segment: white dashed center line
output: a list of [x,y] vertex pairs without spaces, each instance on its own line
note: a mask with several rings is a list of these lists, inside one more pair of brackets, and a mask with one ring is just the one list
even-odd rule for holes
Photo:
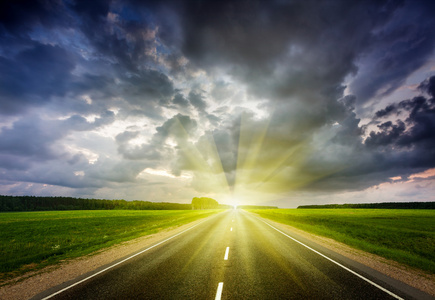
[[228,246],[226,249],[226,250],[224,258],[224,260],[228,260],[229,248]]
[[223,287],[223,282],[220,282],[218,285],[217,291],[216,294],[215,300],[220,300],[221,298]]

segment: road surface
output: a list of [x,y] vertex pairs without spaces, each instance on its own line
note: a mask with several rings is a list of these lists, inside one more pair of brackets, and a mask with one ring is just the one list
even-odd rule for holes
[[239,210],[229,210],[209,218],[190,229],[141,251],[133,257],[128,257],[84,276],[38,295],[34,299],[434,299],[432,297],[341,256],[293,234],[279,229],[252,214]]

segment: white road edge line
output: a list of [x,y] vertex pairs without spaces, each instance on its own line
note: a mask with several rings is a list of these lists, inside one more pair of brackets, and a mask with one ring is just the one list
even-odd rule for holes
[[66,287],[42,299],[43,300],[49,299],[67,290],[88,280],[89,279],[94,277],[104,272],[133,258],[157,246],[164,243],[181,234],[201,224],[207,220],[204,220],[199,223],[180,232],[154,245],[135,254],[126,258],[125,259],[106,268],[81,280]]
[[221,298],[222,293],[223,289],[223,282],[219,282],[215,298],[215,300],[220,300]]
[[360,278],[388,294],[393,297],[400,300],[404,300],[404,299],[390,291],[372,281],[365,277],[361,275],[341,264],[332,259],[317,251],[301,242],[281,231],[268,223],[267,222],[260,219],[263,222],[269,226],[282,234],[287,237],[298,243],[312,251],[330,261],[344,269],[349,272]]
[[228,260],[229,248],[230,247],[227,247],[225,253],[224,260]]

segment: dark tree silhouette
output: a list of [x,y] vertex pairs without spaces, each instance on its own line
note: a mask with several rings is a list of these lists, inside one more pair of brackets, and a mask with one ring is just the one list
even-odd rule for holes
[[24,196],[0,196],[0,212],[15,211],[36,211],[59,210],[111,210],[115,209],[130,210],[191,210],[191,204],[184,204],[164,202],[135,201],[117,200],[86,199],[69,197],[46,197]]

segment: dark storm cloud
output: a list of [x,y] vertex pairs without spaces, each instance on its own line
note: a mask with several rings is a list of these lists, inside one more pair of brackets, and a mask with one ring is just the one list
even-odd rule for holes
[[[435,102],[426,100],[423,104],[412,102],[413,106],[409,116],[406,121],[410,128],[407,134],[402,137],[397,143],[405,147],[411,145],[420,144],[424,145],[427,150],[435,146]],[[415,98],[412,100],[416,100]]]
[[[384,96],[389,94],[394,91],[404,83],[409,74],[421,67],[432,54],[435,43],[435,39],[432,34],[435,23],[429,15],[433,15],[434,11],[430,12],[425,12],[425,17],[419,14],[414,16],[414,18],[409,18],[409,15],[403,16],[404,20],[397,20],[397,24],[392,24],[391,28],[387,28],[377,34],[376,55],[373,60],[367,63],[368,70],[362,70],[362,74],[350,85],[351,91],[357,95],[360,102],[364,102],[369,100],[374,96]],[[408,14],[411,7],[405,7],[401,10],[407,10]]]
[[386,116],[392,115],[392,114],[397,112],[396,105],[389,105],[384,109],[382,109],[378,111],[375,113],[375,117],[376,119],[379,118],[388,117]]
[[[120,107],[120,113],[118,117],[139,116],[145,116],[152,119],[162,120],[162,107],[170,107],[172,99],[176,92],[172,80],[167,77],[164,73],[150,69],[145,69],[133,74],[121,72],[108,75],[97,75],[85,74],[73,82],[74,94],[77,97],[84,94],[92,96],[92,99],[97,101],[92,106],[81,103],[81,107],[86,109],[90,112],[97,108],[98,112],[105,109],[113,105]],[[78,109],[77,105],[71,109]],[[79,110],[78,113],[86,113]],[[124,103],[120,103],[121,98]]]
[[416,70],[424,64],[432,53],[435,43],[435,39],[433,35],[433,30],[435,23],[432,17],[435,12],[435,5],[426,1],[408,1],[398,10],[393,20],[375,35],[377,48],[371,62],[368,62],[368,70],[363,73],[351,86],[352,91],[356,93],[361,101],[366,101],[377,94],[381,96],[387,95],[402,85],[409,74]]
[[79,25],[81,30],[92,44],[99,55],[105,56],[109,59],[115,59],[114,63],[118,63],[130,70],[136,70],[135,66],[132,65],[131,59],[129,59],[129,53],[131,52],[121,31],[120,38],[117,37],[116,33],[110,30],[110,25],[108,24],[107,15],[110,10],[110,5],[112,1],[99,0],[97,1],[79,1],[73,2],[69,5],[76,13],[79,20],[80,20]]
[[377,134],[373,131],[371,132],[369,137],[366,139],[365,144],[370,147],[377,146],[375,147],[390,145],[394,142],[400,137],[402,136],[406,128],[404,123],[400,120],[398,120],[397,124],[394,124],[390,121],[377,125],[380,130]]
[[[380,24],[387,21],[394,11],[394,7],[385,2],[353,2],[351,6],[347,1],[323,2],[300,1],[292,2],[265,2],[225,1],[195,2],[191,1],[185,6],[182,14],[184,31],[183,51],[192,61],[202,66],[212,66],[223,65],[230,66],[233,70],[232,74],[242,79],[249,84],[253,92],[259,95],[270,96],[274,98],[284,98],[304,90],[310,90],[314,84],[321,90],[338,84],[350,72],[356,71],[354,61],[362,51],[368,47],[372,30]],[[282,63],[282,71],[279,75],[273,72]]]
[[113,88],[116,84],[115,79],[109,76],[101,74],[97,75],[86,73],[79,78],[75,78],[75,80],[72,84],[71,90],[75,92],[77,96],[78,95],[92,91],[97,91],[101,94],[108,98],[113,97],[117,94]]
[[[146,6],[136,11],[134,6],[129,6],[130,12],[134,12],[138,17],[132,18],[133,13],[126,12],[129,5],[110,1],[78,1],[74,2],[36,1],[16,1],[8,3],[3,2],[0,23],[0,36],[3,46],[0,46],[0,67],[3,71],[0,77],[1,114],[15,114],[25,111],[28,107],[41,106],[53,101],[53,97],[64,97],[67,92],[70,96],[79,97],[84,94],[91,94],[95,100],[105,101],[109,107],[111,99],[122,98],[134,106],[126,109],[142,110],[144,114],[156,119],[161,112],[155,108],[161,105],[166,106],[175,93],[172,81],[163,73],[156,70],[156,25],[146,18]],[[47,43],[51,37],[57,37],[56,41]],[[72,74],[75,70],[80,70],[79,74]]]
[[[314,165],[328,166],[328,161],[336,157],[340,157],[340,163],[335,163],[330,167],[334,168],[342,166],[331,174],[311,184],[309,188],[322,190],[361,189],[389,181],[391,177],[402,177],[404,181],[411,175],[435,167],[435,104],[433,100],[421,96],[389,105],[374,114],[373,120],[378,122],[384,118],[394,117],[395,121],[385,121],[379,124],[376,131],[371,131],[366,138],[362,140],[363,128],[358,126],[359,120],[350,115],[349,119],[354,121],[348,124],[344,121],[332,141],[353,141],[353,147],[345,151],[335,147],[336,155],[324,155],[330,148],[334,149],[334,144],[329,144],[320,152],[316,152],[307,168],[314,169]],[[421,83],[421,87],[431,81],[433,77]],[[428,92],[429,86],[426,86],[424,91]],[[349,129],[349,134],[342,135]]]
[[91,2],[87,1],[74,1],[70,4],[72,8],[82,16],[85,21],[92,23],[90,24],[98,25],[101,20],[106,17],[109,11],[110,5],[112,1],[102,0],[96,0]]
[[[108,62],[111,66],[112,78],[118,78],[117,89],[111,93],[111,97],[121,97],[134,106],[130,108],[123,107],[127,110],[131,110],[133,114],[142,114],[152,118],[159,118],[160,111],[158,106],[168,106],[175,93],[173,83],[166,74],[152,67],[156,65],[155,48],[156,46],[155,35],[156,26],[148,18],[149,14],[146,10],[146,5],[143,9],[132,6],[127,2],[123,4],[109,1],[81,1],[70,5],[73,10],[81,20],[80,27],[92,46],[95,58]],[[101,84],[109,83],[110,78],[106,79]],[[108,90],[110,86],[104,86],[104,90]]]
[[15,1],[0,1],[0,31],[6,31],[12,34],[17,35],[25,34],[32,30],[35,25],[41,25],[46,27],[63,26],[67,24],[68,20],[63,13],[63,6],[61,2],[53,1],[27,0],[19,0]]
[[[427,93],[432,96],[432,98],[435,98],[435,76],[433,76],[423,82],[419,85],[419,89]],[[434,101],[433,99],[431,100]]]
[[0,110],[3,114],[14,113],[26,108],[29,105],[40,105],[48,101],[52,95],[61,96],[65,94],[68,89],[69,82],[72,78],[71,72],[75,66],[74,59],[63,49],[57,46],[45,45],[38,43],[33,43],[32,47],[21,52],[11,59],[0,57],[0,67],[2,71],[0,75]]
[[394,91],[404,83],[409,74],[421,67],[428,59],[432,55],[435,42],[435,38],[433,34],[433,29],[435,25],[435,21],[432,17],[435,12],[435,5],[431,4],[427,1],[404,1],[403,5],[398,9],[390,22],[385,26],[373,34],[373,42],[372,49],[365,62],[362,72],[355,81],[353,81],[350,87],[353,93],[357,95],[360,102],[366,102],[376,95],[381,96],[387,95]]
[[[351,6],[348,1],[321,2],[303,1],[280,2],[242,1],[217,1],[199,2],[189,1],[183,6],[182,21],[183,27],[183,52],[193,62],[205,68],[224,65],[231,69],[231,74],[247,83],[252,93],[274,100],[287,99],[293,96],[306,98],[303,101],[319,101],[317,93],[311,92],[314,85],[317,92],[333,88],[342,83],[346,75],[357,74],[350,87],[361,105],[377,93],[388,94],[398,88],[404,81],[408,75],[422,66],[433,52],[435,38],[432,33],[435,23],[432,17],[435,7],[424,1],[353,1]],[[359,71],[357,66],[361,62],[365,63]]]
[[136,72],[140,70],[144,62],[154,61],[152,51],[155,46],[153,39],[148,37],[155,27],[148,19],[149,13],[138,8],[130,6],[128,2],[122,3],[118,3],[115,1],[97,0],[99,1],[81,1],[73,2],[69,5],[76,13],[77,17],[81,19],[79,25],[82,32],[84,33],[99,55],[104,55],[115,64],[126,71],[131,72]]
[[[375,114],[377,118],[381,117],[386,117],[391,114],[386,112],[394,112],[398,115],[403,116],[404,121],[398,119],[394,125],[391,121],[378,125],[380,132],[371,132],[369,137],[366,141],[366,145],[379,145],[381,139],[385,141],[383,144],[393,147],[398,147],[413,148],[418,145],[428,151],[428,158],[430,158],[431,149],[435,144],[435,103],[433,98],[430,99],[421,96],[411,99],[402,101],[396,104],[389,105],[386,110],[380,110]],[[425,87],[425,92],[431,94],[431,87],[428,83],[434,80],[435,76],[423,82],[419,87]],[[389,137],[395,137],[391,141]],[[417,150],[424,150],[422,149],[414,149]]]
[[128,101],[134,104],[140,104],[147,101],[155,102],[159,102],[165,105],[167,105],[171,97],[174,95],[175,91],[171,80],[163,73],[153,70],[145,70],[131,76],[124,78],[125,82],[122,95],[125,95]]

